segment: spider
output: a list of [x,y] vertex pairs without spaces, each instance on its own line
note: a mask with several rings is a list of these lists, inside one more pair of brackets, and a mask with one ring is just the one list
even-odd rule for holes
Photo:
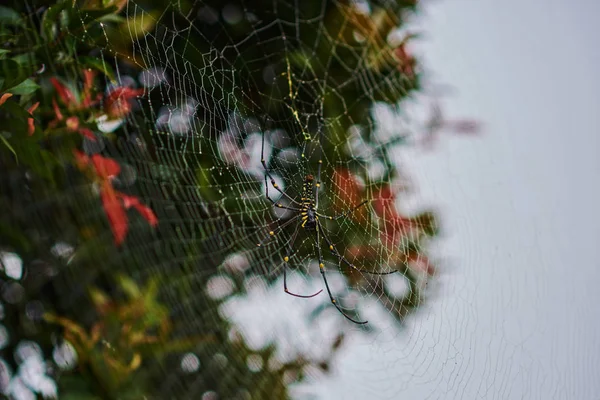
[[[278,232],[292,223],[300,219],[288,244],[288,252],[283,258],[284,267],[283,272],[285,293],[300,298],[312,298],[321,293],[323,289],[311,295],[302,295],[291,292],[287,286],[287,270],[294,243],[301,229],[311,235],[317,251],[320,272],[331,302],[335,307],[345,318],[354,323],[361,325],[369,322],[356,320],[347,315],[338,304],[331,291],[327,280],[324,259],[321,244],[322,238],[327,243],[329,250],[339,261],[358,271],[378,275],[388,275],[398,271],[380,272],[373,272],[360,269],[344,257],[336,248],[331,240],[320,219],[336,221],[347,216],[367,204],[370,200],[365,200],[357,205],[335,216],[324,215],[318,211],[319,199],[319,189],[321,185],[321,169],[323,163],[320,154],[316,179],[311,173],[304,177],[300,202],[294,199],[280,188],[271,174],[264,157],[265,139],[262,135],[261,163],[265,173],[265,196],[271,203],[273,207],[293,211],[296,215],[277,228]],[[266,179],[270,179],[271,186],[294,205],[291,207],[275,201],[269,196],[269,186]],[[270,231],[267,239],[274,236],[276,232]],[[257,244],[258,247],[262,246],[263,242]]]

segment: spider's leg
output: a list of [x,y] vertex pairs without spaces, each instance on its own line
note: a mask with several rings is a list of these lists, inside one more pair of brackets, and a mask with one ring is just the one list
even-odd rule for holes
[[320,225],[317,225],[316,232],[317,238],[316,236],[315,242],[317,249],[318,254],[319,264],[320,271],[324,281],[331,302],[344,317],[352,322],[356,324],[365,324],[369,321],[359,321],[355,320],[346,314],[337,303],[331,292],[328,282],[326,278],[325,268],[324,261],[319,243],[320,241],[320,232],[321,230]]
[[[261,163],[264,169],[266,174],[269,178],[272,186],[282,195],[287,198],[293,203],[299,206],[302,206],[302,204],[294,199],[290,196],[281,190],[270,173],[266,164],[264,157],[264,143],[265,145],[264,137],[264,133],[262,136],[261,159]],[[269,198],[275,205],[276,203]],[[268,184],[267,186],[267,193],[268,191]],[[265,179],[266,181],[266,176]]]
[[302,295],[294,293],[288,290],[287,285],[287,270],[288,266],[289,258],[293,250],[293,245],[295,241],[299,231],[300,225],[298,225],[295,230],[294,234],[288,243],[288,247],[289,249],[288,254],[284,258],[284,269],[283,273],[284,279],[284,291],[288,294],[296,297],[303,298],[309,298],[314,297],[322,292],[322,289],[315,293],[311,295]]
[[296,220],[301,216],[297,215],[276,228],[276,229],[269,232],[269,236],[268,236],[261,241],[261,242],[257,244],[257,247],[261,247],[265,242],[273,237],[287,226]]
[[347,210],[336,216],[330,216],[318,213],[316,214],[320,217],[330,220],[334,220],[334,221],[346,216],[351,213],[355,211],[361,207],[369,202],[369,200],[365,200],[359,204],[351,209]]
[[266,196],[267,198],[275,207],[293,211],[301,212],[303,211],[302,209],[284,206],[283,204],[275,202],[275,201],[270,198],[268,190],[267,175],[264,176],[265,180]]
[[319,143],[318,154],[319,152],[318,168],[316,185],[315,194],[315,209],[318,209],[319,197],[319,191],[321,183],[321,179],[322,159],[322,129],[320,130],[319,139]]
[[384,272],[375,272],[361,269],[357,267],[346,259],[343,255],[339,253],[335,247],[332,242],[326,234],[324,229],[319,221],[317,221],[318,226],[324,238],[328,245],[331,252],[342,262],[343,262],[353,269],[359,272],[363,272],[368,273],[374,275],[389,275],[398,272],[400,272],[396,270]]

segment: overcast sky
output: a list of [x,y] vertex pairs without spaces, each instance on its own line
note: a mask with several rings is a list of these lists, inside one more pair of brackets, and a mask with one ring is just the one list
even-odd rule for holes
[[475,116],[485,122],[484,136],[476,139],[445,136],[434,153],[409,153],[412,178],[419,184],[422,202],[441,207],[447,233],[443,248],[452,268],[442,277],[439,297],[411,320],[405,332],[384,331],[378,338],[356,339],[350,351],[341,356],[337,374],[311,391],[326,399],[598,399],[600,368],[600,295],[597,289],[600,278],[600,230],[598,181],[599,165],[600,44],[597,19],[600,15],[600,2],[551,0],[443,0],[429,6],[423,25],[429,39],[418,49],[425,54],[426,63],[436,72],[436,81],[450,83],[459,90],[444,102],[449,116]]

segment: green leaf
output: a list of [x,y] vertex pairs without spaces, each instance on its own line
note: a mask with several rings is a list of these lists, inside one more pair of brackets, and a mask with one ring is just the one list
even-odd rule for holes
[[430,236],[434,236],[438,234],[440,228],[438,219],[436,215],[433,211],[426,211],[414,217],[415,222],[426,235]]
[[[6,112],[2,122],[2,130],[10,134],[10,143],[13,148],[19,157],[19,163],[29,167],[34,174],[46,180],[52,185],[54,185],[54,176],[55,168],[61,164],[57,157],[57,148],[53,148],[53,152],[41,148],[34,139],[28,135],[28,119],[32,117],[26,110],[15,101],[7,101],[2,106],[2,110]],[[66,142],[64,146],[69,146]],[[69,135],[74,138],[74,135]]]
[[32,93],[39,89],[40,87],[38,84],[31,79],[26,79],[26,80],[15,86],[11,89],[10,90],[11,93],[17,95],[27,95]]
[[20,65],[21,73],[23,75],[23,79],[12,86],[19,84],[33,74],[37,70],[40,68],[34,52],[28,52],[27,53],[23,53],[10,58],[13,61]]
[[1,134],[0,135],[0,140],[8,149],[8,150],[12,152],[15,157],[18,163],[18,157],[16,152],[5,137]]
[[112,14],[117,10],[117,6],[112,6],[102,9],[84,9],[78,12],[80,17],[78,22],[86,26],[90,23],[103,17],[107,15]]
[[10,224],[8,223],[0,222],[0,235],[3,239],[4,244],[12,247],[18,251],[29,252],[33,247],[30,239],[22,232],[14,227],[14,223]]
[[0,59],[5,59],[5,57],[9,52],[10,54],[10,51],[6,49],[0,49]]
[[63,10],[67,6],[67,2],[56,4],[48,8],[44,15],[42,19],[42,31],[41,33],[43,38],[48,41],[55,36],[55,31],[54,26],[57,21],[58,17]]
[[186,338],[169,341],[161,344],[161,346],[153,349],[153,356],[160,358],[170,354],[188,351],[196,347],[218,343],[218,338],[212,334],[201,336],[200,335]]
[[146,304],[149,305],[152,303],[156,302],[159,287],[159,283],[158,279],[154,278],[150,278],[146,284],[143,295]]
[[7,128],[6,122],[10,122],[10,119],[13,119],[23,123],[26,129],[26,120],[32,116],[21,106],[17,102],[13,101],[6,101],[2,106],[3,110],[7,110],[11,118],[10,118],[2,122],[4,123],[2,127],[3,129],[13,133],[14,134],[22,132],[14,132],[5,128]]
[[76,374],[78,375],[65,375],[60,377],[60,380],[58,380],[60,397],[61,400],[100,400],[101,398],[94,395],[92,391],[92,388],[82,375]]
[[61,393],[61,399],[64,400],[101,400],[101,398],[94,395],[90,393],[84,392],[80,392],[70,391],[66,393]]
[[134,280],[124,275],[119,275],[117,278],[119,284],[123,290],[128,296],[131,299],[135,299],[139,298],[141,294],[140,290],[138,286]]
[[98,309],[106,307],[111,301],[109,297],[101,290],[97,288],[90,288],[89,291],[90,297],[96,309]]
[[126,35],[132,39],[143,37],[153,29],[158,19],[158,16],[156,12],[150,12],[148,13],[139,13],[133,17],[128,18],[120,27],[121,34]]
[[4,59],[0,61],[0,78],[4,79],[2,90],[4,91],[17,85],[23,81],[27,78],[27,74],[25,70],[22,65],[15,61],[10,59]]
[[118,24],[126,22],[126,18],[116,14],[109,14],[99,19],[99,21],[107,23],[114,23]]
[[88,57],[80,57],[79,59],[82,64],[86,67],[90,68],[95,69],[103,73],[112,83],[116,82],[116,76],[111,66],[107,63],[100,59]]
[[25,24],[24,20],[18,12],[8,7],[0,6],[0,25],[24,26]]

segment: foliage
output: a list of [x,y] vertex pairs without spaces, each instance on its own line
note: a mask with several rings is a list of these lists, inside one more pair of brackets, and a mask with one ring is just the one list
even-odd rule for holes
[[[213,335],[175,339],[171,338],[172,326],[168,309],[157,300],[159,283],[155,276],[144,288],[140,288],[132,279],[120,275],[117,279],[117,286],[126,294],[126,299],[119,301],[112,300],[105,292],[97,288],[90,289],[90,297],[94,306],[97,318],[88,331],[78,323],[67,318],[48,313],[43,317],[46,321],[64,327],[64,339],[73,345],[79,357],[80,368],[89,369],[93,378],[89,381],[96,382],[97,390],[112,397],[117,393],[123,398],[134,397],[139,389],[140,382],[133,379],[133,373],[139,369],[145,358],[150,357],[159,359],[172,352],[181,352],[195,348],[205,343],[216,342],[217,338]],[[82,398],[92,397],[92,393],[77,393]]]

